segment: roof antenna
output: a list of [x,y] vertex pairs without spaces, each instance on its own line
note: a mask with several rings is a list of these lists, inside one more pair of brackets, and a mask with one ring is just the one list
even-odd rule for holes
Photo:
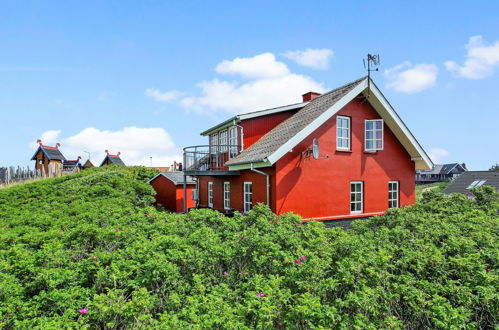
[[367,70],[368,74],[368,93],[367,97],[371,96],[370,95],[370,84],[371,80],[370,75],[371,71],[379,71],[380,59],[379,54],[375,55],[371,54],[367,54],[367,68],[366,65],[366,59],[363,59],[364,67]]

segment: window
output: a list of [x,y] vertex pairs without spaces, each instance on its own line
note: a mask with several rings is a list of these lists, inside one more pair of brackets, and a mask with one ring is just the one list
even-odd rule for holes
[[211,135],[210,136],[210,153],[212,154],[216,154],[218,150],[218,133],[216,133]]
[[359,181],[353,181],[355,182],[351,182],[350,193],[350,206],[351,212],[352,214],[363,213],[363,182]]
[[208,207],[213,208],[213,182],[208,182]]
[[246,213],[250,211],[252,207],[252,182],[244,182],[244,213]]
[[388,207],[391,208],[395,208],[399,207],[399,182],[397,181],[389,181],[388,186]]
[[238,154],[238,144],[237,127],[231,127],[229,130],[229,138],[230,152],[231,156],[234,156]]
[[478,179],[480,180],[476,180],[471,183],[466,189],[470,189],[475,187],[479,187],[483,185],[486,181],[487,180],[482,180]]
[[230,182],[224,182],[224,209],[230,209]]
[[350,150],[350,117],[338,116],[337,119],[337,149],[344,150]]
[[365,151],[372,151],[383,150],[383,119],[377,120],[365,120]]
[[220,132],[220,151],[223,152],[227,152],[228,150],[227,143],[228,145],[228,138],[227,134],[228,134],[227,130],[224,130]]

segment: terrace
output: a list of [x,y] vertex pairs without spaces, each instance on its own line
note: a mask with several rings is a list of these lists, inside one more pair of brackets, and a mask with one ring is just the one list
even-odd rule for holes
[[183,170],[186,175],[196,176],[197,175],[217,176],[224,175],[239,175],[239,171],[231,171],[224,165],[227,161],[239,155],[242,150],[240,145],[220,144],[215,145],[203,145],[191,146],[184,148],[183,161],[184,166]]

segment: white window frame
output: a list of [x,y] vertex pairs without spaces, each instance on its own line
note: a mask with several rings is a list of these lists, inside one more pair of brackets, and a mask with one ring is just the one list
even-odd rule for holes
[[[364,141],[365,151],[372,152],[378,151],[379,150],[383,150],[384,146],[384,123],[383,119],[377,119],[373,120],[365,120],[365,137]],[[372,129],[368,129],[368,123],[373,123]],[[372,146],[370,149],[368,146],[368,141],[372,141]],[[368,132],[372,133],[372,138],[368,138]],[[381,123],[380,128],[376,128],[378,122],[380,122]],[[377,132],[380,132],[380,138],[376,138]],[[377,142],[381,142],[380,143],[379,147]]]
[[213,182],[208,182],[207,188],[208,206],[208,207],[213,208]]
[[231,156],[234,155],[234,156],[238,154],[238,133],[237,126],[234,126],[229,129],[229,138],[230,152]]
[[228,132],[227,130],[223,130],[221,131],[220,132],[219,140],[220,148],[220,152],[227,152],[228,150]]
[[217,133],[210,135],[210,154],[217,154],[218,148],[218,133]]
[[[253,204],[252,195],[253,195],[252,182],[244,182],[243,187],[243,207],[244,213],[248,213],[252,208]],[[250,191],[247,191],[247,186],[251,187],[250,188]]]
[[224,209],[229,210],[230,208],[230,182],[224,182],[224,193],[223,191],[224,197]]
[[[346,116],[337,116],[336,142],[336,149],[339,150],[347,150],[347,151],[351,150],[351,118]],[[347,142],[347,146],[345,147],[339,142],[346,140]],[[345,127],[340,124],[345,120],[346,120],[347,126]],[[343,132],[346,131],[347,133],[347,137],[343,137]]]
[[398,208],[399,206],[399,200],[400,196],[399,191],[400,191],[399,186],[399,181],[389,181],[388,184],[388,207],[391,208]]
[[[351,181],[350,184],[350,213],[353,214],[362,214],[364,210],[364,201],[363,197],[364,189],[364,182],[362,181]],[[356,210],[357,207],[355,207],[355,210],[352,210],[352,204],[359,204],[360,202],[360,210]],[[354,186],[360,185],[360,192],[359,190],[358,192],[356,187],[355,190],[352,190],[352,185],[356,185]],[[356,196],[360,196],[360,200],[358,201],[355,199],[356,200],[352,200],[352,196],[355,194]]]

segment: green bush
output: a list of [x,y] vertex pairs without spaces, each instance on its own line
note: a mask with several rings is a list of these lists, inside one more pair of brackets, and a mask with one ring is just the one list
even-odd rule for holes
[[143,168],[129,168],[108,166],[57,179],[50,179],[0,190],[0,328],[238,328],[465,328],[495,328],[498,315],[498,243],[499,197],[495,190],[485,187],[475,190],[476,199],[469,199],[461,195],[446,196],[433,191],[425,192],[416,206],[391,210],[386,215],[356,222],[351,230],[327,229],[319,222],[303,224],[300,217],[292,214],[277,216],[260,204],[247,215],[227,218],[215,211],[197,210],[181,215],[160,211],[152,206],[154,190],[145,182],[153,173]]

